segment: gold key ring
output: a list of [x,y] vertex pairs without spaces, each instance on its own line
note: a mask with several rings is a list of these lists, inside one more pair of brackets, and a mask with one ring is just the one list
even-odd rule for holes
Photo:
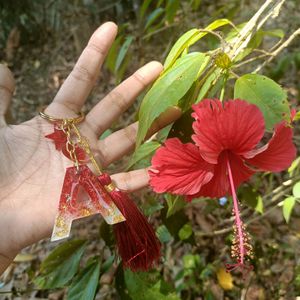
[[77,124],[83,121],[85,117],[84,113],[82,112],[81,112],[77,114],[79,116],[72,118],[67,118],[61,119],[63,118],[57,118],[49,115],[44,112],[44,110],[43,110],[39,112],[40,117],[52,123],[56,123],[54,124],[61,123],[70,123]]

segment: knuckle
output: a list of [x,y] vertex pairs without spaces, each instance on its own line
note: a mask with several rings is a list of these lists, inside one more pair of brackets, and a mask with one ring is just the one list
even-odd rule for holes
[[105,140],[99,140],[98,143],[98,150],[97,152],[99,160],[101,163],[102,167],[107,167],[110,163],[109,151],[108,150],[106,145]]
[[108,95],[111,101],[110,102],[117,107],[118,110],[122,112],[126,110],[128,106],[128,103],[124,95],[120,93],[116,90],[112,90]]
[[89,43],[87,47],[89,50],[94,51],[101,55],[101,56],[105,56],[107,53],[107,47],[106,47],[103,45],[98,45],[94,43]]
[[71,73],[71,74],[75,79],[86,82],[90,83],[95,81],[95,77],[94,76],[87,68],[82,65],[76,65]]
[[132,190],[131,189],[132,174],[131,176],[130,172],[128,173],[124,173],[122,180],[124,187],[122,188],[128,191]]
[[130,143],[131,144],[135,144],[136,137],[137,131],[136,127],[132,126],[127,126],[129,127],[124,128],[124,134],[126,138],[127,138]]
[[144,76],[138,71],[134,73],[133,76],[135,80],[141,84],[143,88],[146,88],[147,86],[147,81],[145,77],[146,76]]

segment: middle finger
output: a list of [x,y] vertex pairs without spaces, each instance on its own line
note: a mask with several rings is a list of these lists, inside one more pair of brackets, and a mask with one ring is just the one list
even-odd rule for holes
[[147,64],[134,73],[134,74],[124,81],[112,91],[102,100],[87,114],[86,118],[86,122],[93,131],[95,133],[99,136],[108,128],[109,128],[114,121],[133,103],[138,95],[151,83],[158,77],[161,72],[163,68],[159,62],[154,61]]

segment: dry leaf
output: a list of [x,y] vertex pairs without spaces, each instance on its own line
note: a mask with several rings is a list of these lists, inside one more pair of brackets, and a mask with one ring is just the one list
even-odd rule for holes
[[20,263],[25,262],[29,262],[37,258],[35,257],[37,256],[35,256],[31,254],[23,254],[21,253],[19,254],[15,257],[14,262]]
[[233,288],[233,279],[230,273],[225,270],[224,268],[220,268],[217,272],[217,277],[219,285],[225,290],[232,290]]

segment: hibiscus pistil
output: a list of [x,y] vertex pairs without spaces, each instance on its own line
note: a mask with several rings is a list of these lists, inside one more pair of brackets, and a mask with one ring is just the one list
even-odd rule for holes
[[227,271],[232,271],[238,268],[246,270],[252,270],[252,265],[247,264],[246,261],[247,258],[252,257],[253,253],[252,252],[252,247],[250,243],[250,238],[245,226],[242,221],[240,216],[239,203],[236,193],[233,178],[232,171],[230,165],[229,159],[227,157],[227,168],[230,185],[233,202],[233,212],[235,219],[233,228],[234,236],[233,242],[231,248],[231,256],[237,260],[237,263],[231,264],[226,264]]

